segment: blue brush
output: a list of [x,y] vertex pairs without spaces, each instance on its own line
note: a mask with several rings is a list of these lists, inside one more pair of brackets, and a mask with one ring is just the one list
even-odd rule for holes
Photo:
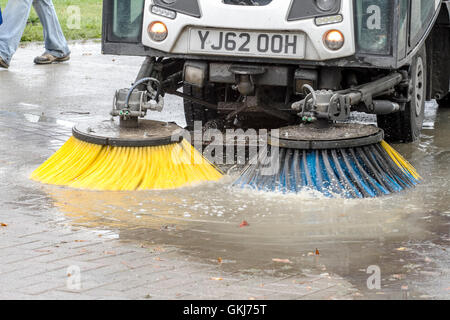
[[284,193],[297,193],[307,189],[317,191],[330,198],[336,195],[346,198],[368,198],[392,194],[413,187],[419,183],[420,178],[401,156],[393,153],[391,148],[385,142],[361,147],[323,150],[305,150],[280,148],[279,153],[274,161],[279,161],[276,172],[268,173],[268,165],[274,165],[271,161],[271,146],[258,157],[256,164],[249,164],[234,183],[235,186],[250,188],[263,191],[276,191]]

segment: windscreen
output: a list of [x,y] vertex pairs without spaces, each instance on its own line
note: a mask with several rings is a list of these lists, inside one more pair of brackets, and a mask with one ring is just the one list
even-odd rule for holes
[[391,42],[393,10],[393,1],[389,0],[356,0],[356,31],[358,51],[364,53],[387,55],[391,53]]
[[113,11],[112,18],[113,16],[112,26],[113,24],[112,33],[112,40],[118,40],[131,43],[140,42],[140,39],[143,21],[143,9],[145,0],[114,0]]
[[412,41],[411,46],[417,42],[418,38],[422,36],[431,21],[436,8],[436,5],[434,1],[426,0],[411,0],[411,15],[410,34]]

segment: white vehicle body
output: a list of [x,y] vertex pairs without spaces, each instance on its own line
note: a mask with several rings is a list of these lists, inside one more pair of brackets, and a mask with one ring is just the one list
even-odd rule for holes
[[[241,6],[224,4],[222,0],[198,0],[202,16],[199,18],[179,13],[175,19],[166,18],[152,13],[151,8],[153,4],[153,0],[146,0],[144,10],[144,27],[155,21],[160,21],[167,25],[168,37],[163,42],[154,42],[145,31],[142,35],[143,45],[157,50],[173,54],[190,54],[227,55],[227,53],[202,50],[198,50],[194,30],[210,30],[229,31],[237,33],[247,32],[262,33],[279,33],[283,36],[287,34],[296,35],[303,39],[301,45],[304,51],[298,54],[298,59],[306,60],[321,61],[351,56],[355,54],[353,7],[353,1],[342,1],[340,13],[343,17],[343,21],[339,23],[317,26],[314,18],[292,21],[288,21],[287,17],[292,1],[280,0],[273,0],[270,4],[263,6]],[[331,29],[339,30],[345,37],[344,47],[336,51],[330,50],[324,45],[323,38],[325,33]],[[292,59],[293,55],[275,55],[265,54],[265,57],[275,57],[281,59]],[[228,54],[254,57],[255,53],[248,54],[233,52]]]

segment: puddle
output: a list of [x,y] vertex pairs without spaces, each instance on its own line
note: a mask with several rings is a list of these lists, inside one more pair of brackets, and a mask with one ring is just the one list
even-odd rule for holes
[[[81,226],[95,230],[113,230],[121,240],[175,246],[187,257],[211,263],[221,258],[225,271],[247,273],[270,271],[284,276],[294,272],[308,270],[339,275],[370,297],[383,298],[400,298],[406,296],[413,298],[449,298],[450,202],[449,182],[450,178],[450,110],[439,111],[433,126],[427,126],[420,143],[394,146],[413,163],[424,178],[423,183],[413,190],[384,198],[361,200],[333,199],[312,197],[308,194],[286,195],[255,192],[230,188],[232,177],[226,177],[221,182],[204,184],[195,187],[169,191],[111,192],[95,192],[32,184],[27,179],[30,168],[25,168],[22,178],[16,179],[5,173],[12,184],[29,186],[30,192],[44,195],[40,205],[54,208],[63,214],[73,226]],[[382,277],[382,289],[376,292],[367,289],[367,268],[379,265]],[[272,259],[289,259],[293,264],[277,264]],[[8,197],[17,198],[21,188],[16,187]],[[28,115],[29,122],[39,120]],[[248,222],[248,226],[240,227],[244,220]]]

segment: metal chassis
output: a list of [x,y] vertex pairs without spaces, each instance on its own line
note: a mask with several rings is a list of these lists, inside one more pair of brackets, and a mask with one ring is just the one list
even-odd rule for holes
[[[359,53],[349,57],[325,61],[287,60],[280,61],[276,59],[199,55],[187,55],[171,54],[144,46],[140,43],[133,43],[108,41],[108,21],[111,12],[110,1],[103,1],[103,27],[102,50],[104,54],[110,54],[140,56],[145,56],[154,61],[154,57],[165,58],[171,58],[175,61],[195,60],[256,64],[273,64],[294,65],[302,67],[355,68],[375,68],[388,71],[398,70],[403,67],[407,66],[429,37],[442,10],[447,9],[450,18],[450,1],[443,1],[427,27],[423,32],[418,42],[414,44],[408,42],[405,58],[399,59],[398,53],[398,30],[400,6],[394,6],[393,15],[392,55],[387,56]],[[393,90],[401,81],[405,87],[407,78],[406,73],[402,73],[402,79],[394,80],[388,89],[386,85],[380,86],[379,80],[360,86],[354,90],[344,90],[335,93],[340,97],[330,102],[330,109],[343,108],[349,109],[356,106],[362,108],[364,112],[375,113],[373,102],[373,97]],[[167,79],[162,79],[165,93],[174,94],[210,109],[218,110],[219,106],[176,91],[182,83],[182,76],[178,73]],[[276,109],[270,110],[272,115],[287,120],[292,114]],[[333,119],[328,112],[328,120],[343,120],[341,119]],[[400,75],[396,72],[390,72],[390,76]],[[331,107],[331,103],[337,103],[335,107]],[[327,118],[322,113],[319,118]],[[408,13],[408,25],[411,18]],[[432,95],[429,89],[428,96]],[[382,86],[383,90],[377,90]]]

